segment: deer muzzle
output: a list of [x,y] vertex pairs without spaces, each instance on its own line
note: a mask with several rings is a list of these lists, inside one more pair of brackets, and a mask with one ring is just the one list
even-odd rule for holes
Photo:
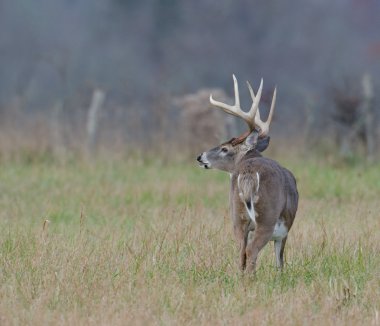
[[204,168],[207,169],[211,168],[211,164],[210,163],[207,159],[207,156],[205,152],[202,153],[202,154],[197,157],[197,160],[199,164],[199,166]]

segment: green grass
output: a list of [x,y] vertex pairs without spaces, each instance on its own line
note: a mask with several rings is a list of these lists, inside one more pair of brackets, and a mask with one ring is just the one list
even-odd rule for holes
[[380,193],[380,165],[331,166],[312,160],[290,160],[284,164],[297,176],[300,195],[299,210],[288,240],[285,270],[281,273],[274,268],[273,244],[268,245],[260,255],[257,276],[243,278],[238,269],[238,254],[228,213],[229,176],[221,172],[202,170],[191,164],[173,163],[169,165],[154,161],[131,159],[125,161],[112,160],[93,163],[71,161],[60,165],[51,160],[40,160],[33,162],[3,162],[0,166],[0,324],[220,324],[316,324],[339,325],[378,324],[380,305],[380,221],[378,200]]

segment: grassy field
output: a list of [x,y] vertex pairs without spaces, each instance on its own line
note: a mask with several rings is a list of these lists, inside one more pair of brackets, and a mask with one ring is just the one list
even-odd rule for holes
[[218,325],[222,324],[257,325],[265,324],[290,325],[380,325],[380,165],[335,166],[311,160],[302,161],[291,159],[283,163],[293,171],[298,180],[300,199],[299,211],[288,239],[285,270],[281,273],[275,270],[273,244],[268,245],[260,256],[256,278],[242,277],[238,270],[238,255],[228,214],[228,200],[229,176],[220,172],[202,170],[191,164],[174,163],[166,164],[150,160],[127,159],[91,163],[71,161],[61,164],[46,160],[32,162],[2,162],[0,168],[0,324],[137,325],[149,324],[176,325]]

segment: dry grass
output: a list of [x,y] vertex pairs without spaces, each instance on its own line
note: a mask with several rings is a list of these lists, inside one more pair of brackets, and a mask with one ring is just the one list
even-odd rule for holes
[[378,325],[380,321],[380,222],[378,198],[380,193],[380,166],[331,167],[311,162],[290,161],[286,164],[298,176],[301,199],[298,215],[288,241],[286,270],[282,273],[275,271],[273,245],[267,246],[259,259],[257,278],[243,277],[238,273],[237,254],[230,221],[227,215],[228,176],[215,171],[202,171],[191,165],[173,164],[165,165],[155,162],[131,160],[90,164],[73,162],[57,165],[52,162],[18,163],[7,162],[0,166],[0,325],[29,324],[113,325],[172,324],[205,325],[213,324],[350,325]]

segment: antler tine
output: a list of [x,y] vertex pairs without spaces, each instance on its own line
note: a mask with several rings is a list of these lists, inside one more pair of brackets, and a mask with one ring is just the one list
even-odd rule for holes
[[223,109],[226,113],[231,114],[244,119],[241,113],[245,112],[241,111],[240,104],[239,92],[237,80],[234,74],[233,76],[234,86],[235,100],[235,104],[233,105],[229,105],[222,102],[217,101],[213,99],[212,94],[210,94],[210,103],[219,108]]
[[261,82],[257,97],[252,96],[253,92],[251,87],[248,83],[253,101],[253,103],[249,112],[245,112],[241,109],[240,104],[240,99],[239,94],[238,83],[236,78],[233,73],[234,88],[235,98],[235,105],[230,105],[217,101],[213,99],[212,94],[210,96],[210,103],[217,107],[221,108],[227,113],[242,118],[248,125],[250,130],[253,130],[255,126],[255,117],[260,99],[262,90],[262,80]]
[[253,102],[250,110],[249,113],[252,118],[253,119],[251,119],[254,126],[256,122],[255,121],[256,115],[260,116],[259,111],[259,109],[258,108],[261,97],[263,85],[263,79],[261,79],[259,88],[256,97],[253,90],[249,82],[247,80],[247,83],[251,97]]
[[235,101],[235,107],[240,108],[240,98],[238,84],[237,80],[235,75],[233,73],[232,78],[233,76],[234,85]]
[[[257,108],[255,116],[255,124],[259,127],[261,131],[260,135],[268,135],[269,131],[269,127],[273,116],[276,99],[276,95],[277,91],[275,87],[272,99],[270,111],[266,123],[261,120],[259,108]],[[259,98],[259,94],[260,88],[259,90],[255,98],[255,95],[252,89],[249,84],[249,88],[252,99],[255,100],[258,96]],[[261,97],[261,93],[260,91],[260,95]]]
[[276,99],[276,95],[277,91],[276,88],[275,88],[272,99],[270,111],[266,122],[263,122],[260,117],[259,111],[257,111],[258,113],[255,117],[255,123],[260,127],[261,131],[261,135],[268,135],[269,131],[269,127],[273,116]]
[[277,88],[275,87],[272,99],[270,111],[268,117],[266,124],[267,124],[267,134],[269,131],[269,126],[272,120],[273,115],[274,111],[275,104],[276,102],[276,98]]

